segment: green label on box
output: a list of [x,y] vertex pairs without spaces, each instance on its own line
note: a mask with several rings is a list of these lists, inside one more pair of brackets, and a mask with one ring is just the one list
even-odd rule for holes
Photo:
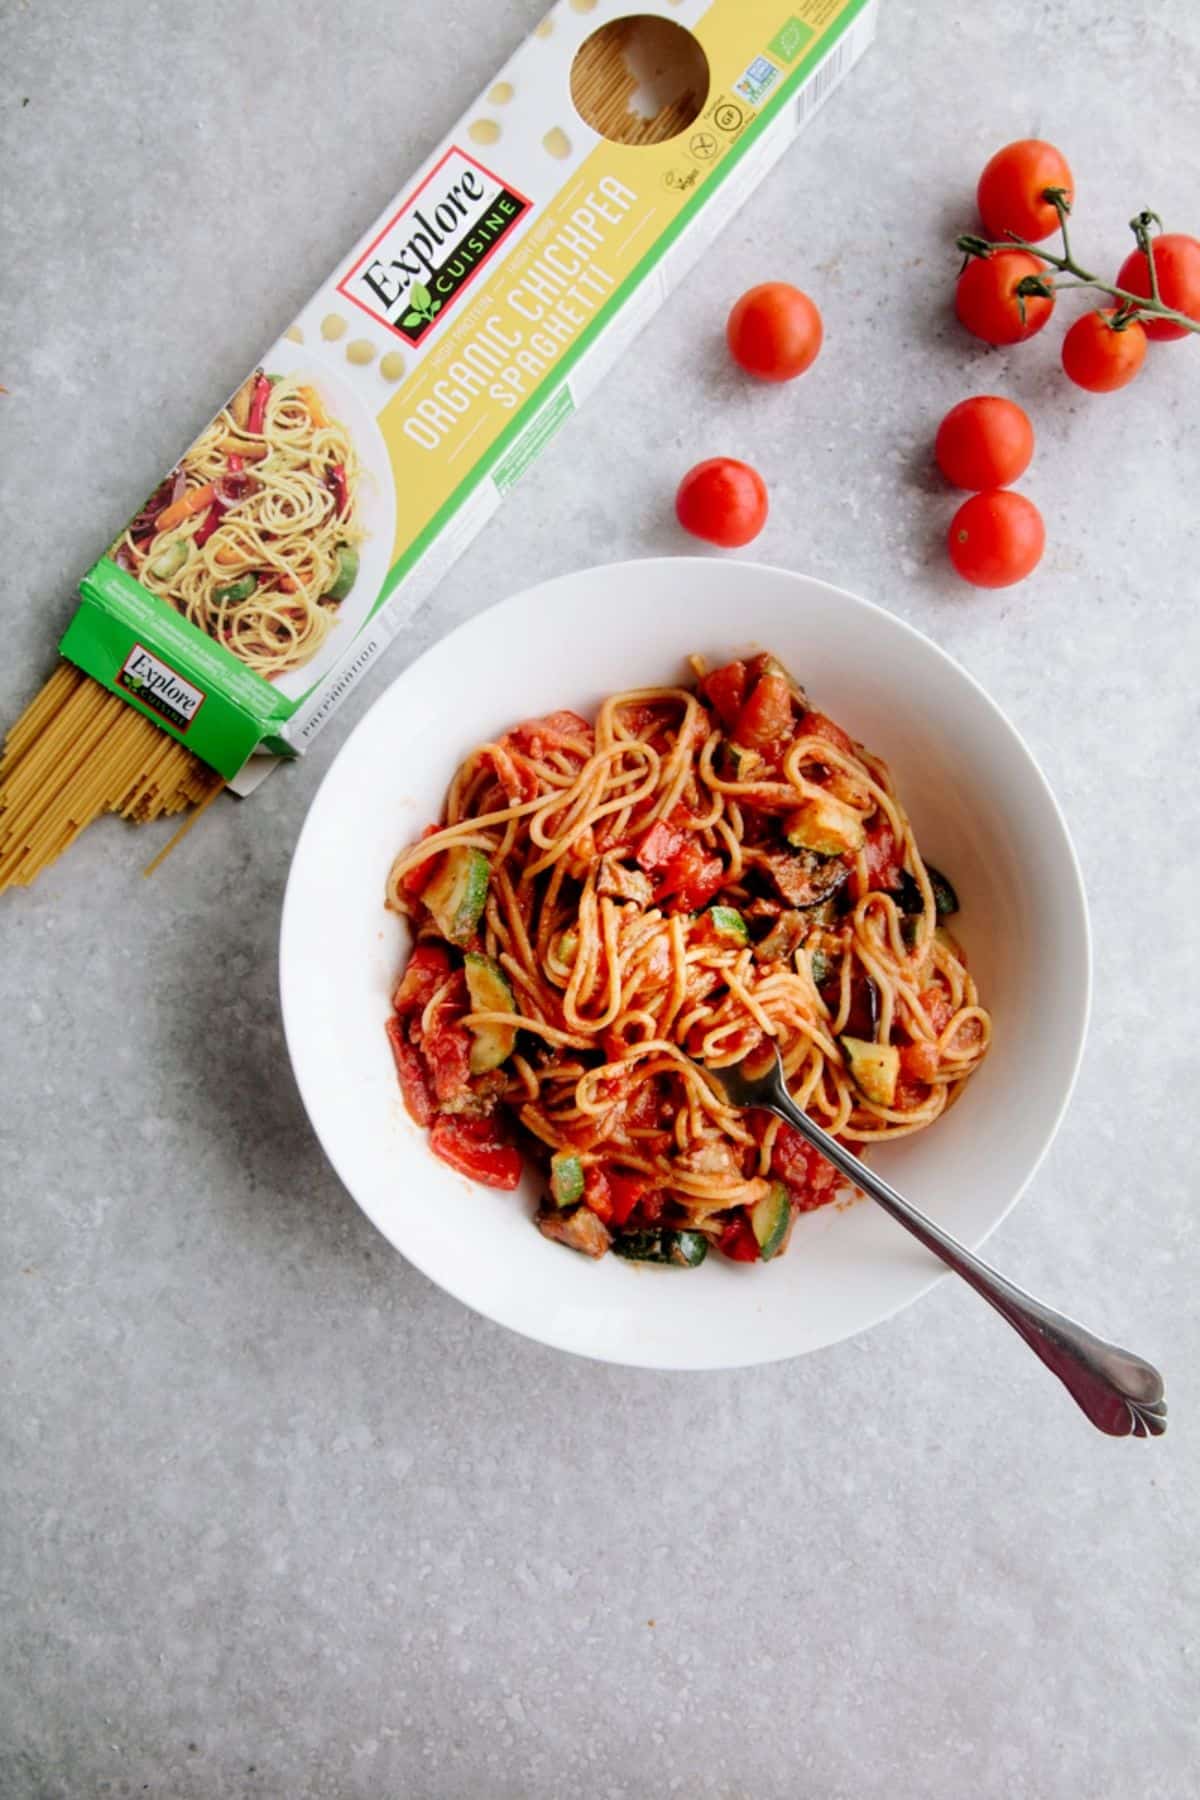
[[235,775],[252,751],[295,710],[295,705],[139,585],[113,563],[104,558],[81,582],[82,603],[59,646],[64,656],[174,737],[228,779]]
[[767,48],[769,53],[785,63],[790,63],[803,51],[814,36],[813,28],[793,15],[768,43]]

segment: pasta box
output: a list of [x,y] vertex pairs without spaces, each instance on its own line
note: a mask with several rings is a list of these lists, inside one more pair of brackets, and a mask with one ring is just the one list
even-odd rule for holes
[[874,34],[876,0],[647,0],[635,18],[592,0],[560,0],[332,273],[81,583],[81,603],[61,643],[62,654],[246,793],[280,756],[302,753],[634,337],[858,59]]

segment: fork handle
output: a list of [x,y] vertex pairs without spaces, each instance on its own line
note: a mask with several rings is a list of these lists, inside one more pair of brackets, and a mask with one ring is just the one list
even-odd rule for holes
[[1000,1313],[1067,1389],[1097,1429],[1114,1436],[1158,1436],[1167,1429],[1163,1378],[1150,1363],[1095,1336],[1081,1325],[1023,1291],[949,1235],[797,1107],[781,1081],[769,1109],[790,1124],[848,1179],[858,1186]]

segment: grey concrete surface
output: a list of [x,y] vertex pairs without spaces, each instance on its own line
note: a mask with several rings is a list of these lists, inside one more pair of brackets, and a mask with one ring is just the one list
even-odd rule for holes
[[[1076,166],[1079,246],[1114,267],[1136,208],[1200,231],[1200,15],[1183,5],[884,0],[880,40],[861,69],[735,222],[692,286],[657,319],[389,655],[374,691],[452,624],[522,584],[602,558],[679,549],[669,498],[683,468],[710,452],[751,454],[772,484],[772,518],[754,553],[843,583],[897,609],[970,666],[1027,735],[1065,806],[1085,868],[1096,934],[1096,1013],[1077,1098],[1046,1167],[991,1247],[1005,1268],[1166,1367],[1175,1422],[1161,1444],[1102,1441],[986,1310],[949,1284],[875,1334],[785,1367],[695,1378],[585,1365],[503,1333],[439,1293],[378,1238],[321,1160],[286,1066],[275,995],[275,929],[289,858],[308,800],[369,695],[246,806],[223,802],[151,884],[138,871],[166,833],[99,826],[34,891],[4,900],[0,1523],[0,1795],[5,1800],[471,1797],[721,1796],[723,1800],[1181,1800],[1198,1792],[1195,884],[1200,343],[1165,348],[1128,393],[1092,400],[1060,378],[1056,332],[1003,354],[961,336],[948,309],[952,233],[971,224],[974,176],[994,146],[1030,132],[1059,140]],[[0,6],[0,346],[4,634],[0,702],[10,718],[47,671],[77,576],[211,408],[539,15],[541,0],[343,3],[6,0]],[[1050,547],[1036,579],[1002,594],[970,592],[948,577],[939,543],[951,506],[928,466],[931,431],[950,402],[994,388],[1026,403],[1040,437],[1026,489],[1045,511]],[[824,307],[827,346],[787,412],[726,367],[719,327],[740,288],[776,274],[798,280]]]

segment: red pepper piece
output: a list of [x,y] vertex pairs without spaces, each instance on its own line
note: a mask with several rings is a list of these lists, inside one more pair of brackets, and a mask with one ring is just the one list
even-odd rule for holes
[[193,539],[195,546],[199,547],[206,543],[220,524],[225,509],[219,501],[211,505]]
[[336,517],[345,517],[349,509],[349,489],[344,465],[337,463],[330,466],[328,474],[328,484],[334,496]]
[[262,435],[267,403],[271,393],[271,383],[267,376],[260,372],[255,378],[247,421],[247,432],[253,435]]

